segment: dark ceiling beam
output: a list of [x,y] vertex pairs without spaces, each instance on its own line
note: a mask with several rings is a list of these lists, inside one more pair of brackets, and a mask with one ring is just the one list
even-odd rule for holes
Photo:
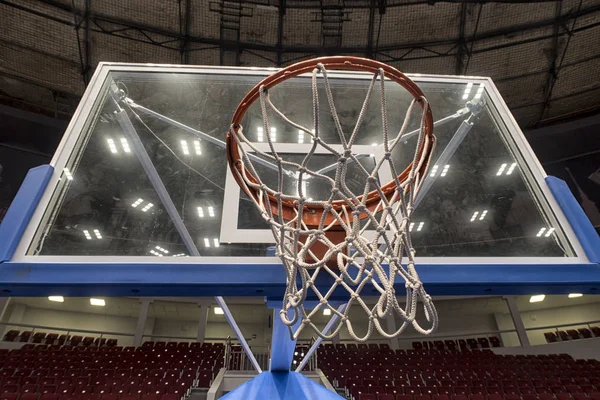
[[465,40],[465,30],[467,11],[467,4],[463,3],[460,7],[459,30],[458,46],[457,49],[456,58],[455,75],[461,75],[464,67],[464,56],[467,50]]
[[[553,25],[557,22],[554,18],[537,22],[517,25],[478,34],[470,38],[465,39],[466,43],[473,41],[502,37],[507,35],[546,27]],[[110,17],[94,14],[93,19],[123,26],[154,34],[177,39],[178,34],[173,32],[150,26],[125,20],[115,17]],[[194,42],[218,46],[238,46],[242,49],[261,51],[274,51],[274,46],[255,43],[228,41],[218,39],[190,36],[190,42]],[[379,50],[388,51],[430,46],[451,45],[457,43],[457,38],[438,41],[417,42],[393,45],[381,46]],[[584,9],[561,16],[558,22],[563,25],[578,17],[599,12],[600,4],[595,4]],[[283,46],[283,52],[306,53],[319,53],[323,51],[322,46]],[[337,51],[348,53],[364,53],[364,47],[339,47]],[[37,0],[67,11],[72,11],[70,6],[51,0]],[[0,4],[15,5],[10,0],[0,0]],[[133,38],[122,35],[115,35],[128,39]]]
[[[388,1],[388,7],[392,8],[419,5],[433,5],[439,3],[462,4],[462,3],[475,4],[498,3],[554,3],[560,0],[414,0],[412,1],[400,0]],[[291,1],[288,5],[288,9],[312,9],[320,7],[321,1],[319,0],[301,0],[297,1]],[[371,7],[370,0],[344,0],[344,7],[347,9],[367,9]],[[264,0],[236,0],[251,5],[265,6]]]
[[276,63],[277,67],[281,67],[283,64],[283,37],[285,17],[286,12],[287,8],[286,9],[287,0],[280,0],[280,3],[278,13],[278,31],[276,49],[277,54],[277,58]]
[[538,124],[541,120],[543,114],[547,108],[549,100],[549,94],[553,85],[554,80],[557,75],[558,48],[560,35],[560,25],[558,21],[562,12],[562,2],[557,2],[555,6],[555,10],[556,22],[553,27],[553,36],[551,52],[549,56],[550,60],[550,64],[547,73],[546,85],[544,91],[544,96],[546,96],[546,102],[539,117]]
[[[571,39],[575,32],[575,28],[578,17],[574,17],[572,24],[571,29],[567,31],[568,35],[567,41],[563,49],[562,56],[557,67],[556,62],[558,59],[558,40],[560,28],[560,25],[555,25],[555,37],[556,37],[554,45],[555,53],[549,73],[549,78],[545,92],[546,99],[541,111],[536,125],[542,123],[544,114],[548,109],[550,104],[553,91],[556,82],[559,77],[558,71],[561,67],[568,49]],[[578,12],[580,10],[584,0],[580,0],[577,10]],[[562,9],[558,8],[557,12],[560,13]]]
[[84,43],[85,53],[83,71],[84,81],[87,86],[91,78],[92,72],[92,55],[91,32],[90,22],[91,6],[91,0],[85,0],[84,20],[85,24],[84,39]]

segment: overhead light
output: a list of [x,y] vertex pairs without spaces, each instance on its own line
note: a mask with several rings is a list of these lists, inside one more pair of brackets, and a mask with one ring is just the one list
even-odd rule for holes
[[184,155],[190,155],[188,146],[187,141],[183,140],[181,142],[182,151]]
[[182,257],[187,255],[184,253],[178,253],[180,254],[176,254],[171,257]]
[[208,210],[209,217],[213,217],[215,216],[214,209],[211,205],[210,207],[209,205]]
[[506,163],[503,163],[500,167],[497,173],[496,172],[496,176],[501,176],[504,171],[507,165]]
[[441,177],[445,177],[450,166],[451,165],[445,165],[440,175]]
[[512,163],[507,172],[506,171],[506,175],[511,175],[513,171],[517,165],[517,163]]
[[209,238],[204,238],[204,243],[205,247],[208,247],[206,248],[210,247],[210,242]]
[[64,302],[64,297],[62,296],[49,296],[48,299],[49,301],[58,302]]
[[214,309],[214,313],[217,315],[223,315],[224,313],[223,309],[221,307],[215,306]]
[[547,237],[551,236],[555,229],[553,228],[552,228],[548,229],[548,230],[544,236]]
[[298,133],[298,143],[300,144],[304,143],[304,132],[303,130],[299,130]]
[[140,205],[143,201],[143,199],[139,198],[131,205],[134,209],[135,208]]
[[127,139],[123,138],[120,139],[123,149],[123,150],[125,153],[129,153],[131,152]]
[[416,223],[412,222],[409,224],[409,232],[412,232],[413,228],[415,224]]
[[117,154],[118,152],[117,148],[113,139],[109,138],[107,138],[107,142],[110,150],[112,154]]
[[475,211],[470,220],[470,222],[476,221],[475,220],[479,214],[479,211]]
[[159,246],[156,246],[155,248],[160,251],[166,254],[170,253],[169,252],[169,251]]
[[423,229],[424,223],[425,222],[420,222],[417,228],[417,232],[420,231],[421,231],[422,227]]
[[546,230],[545,226],[544,228],[543,226],[536,235],[536,237],[541,237]]
[[160,253],[154,250],[150,250],[149,252],[153,255],[160,257],[164,256]]
[[272,142],[276,142],[277,138],[277,131],[275,127],[271,127],[270,130],[270,138]]
[[438,169],[438,165],[434,165],[431,170],[430,177],[434,177],[435,176]]
[[69,180],[73,180],[73,177],[71,173],[68,168],[64,168],[63,170],[65,177]]
[[482,84],[480,84],[476,93],[474,97],[474,99],[478,99],[481,98],[482,95],[485,88],[485,86],[482,82]]
[[214,247],[217,247],[217,249],[220,245],[218,238],[214,238],[213,241]]
[[104,299],[96,298],[90,298],[90,304],[94,306],[105,306],[105,301]]
[[489,210],[484,210],[481,214],[479,218],[479,220],[483,220],[485,217],[488,211]]
[[327,316],[331,315],[331,309],[329,308],[325,308],[323,311],[323,315]]
[[204,218],[204,211],[202,207],[197,207],[198,214],[200,218]]
[[584,295],[580,293],[570,293],[568,296],[568,298],[576,298],[581,297]]
[[541,302],[545,299],[545,295],[543,294],[539,295],[535,295],[531,296],[530,301],[530,303]]
[[261,126],[257,127],[257,141],[259,142],[263,142],[264,138],[263,135],[264,135],[264,131],[263,127],[259,127]]
[[153,205],[152,203],[148,203],[147,205],[142,208],[143,213],[144,212],[148,212],[147,211],[154,206]]
[[470,93],[472,89],[473,83],[471,82],[469,82],[466,87],[462,98],[464,100],[468,99]]
[[83,233],[87,240],[92,240],[92,236],[90,234],[88,230],[83,230]]
[[102,239],[102,235],[101,235],[99,230],[98,229],[94,229],[93,231],[97,238],[98,239]]
[[201,155],[202,154],[201,152],[200,141],[194,141],[194,145],[195,151],[197,155]]

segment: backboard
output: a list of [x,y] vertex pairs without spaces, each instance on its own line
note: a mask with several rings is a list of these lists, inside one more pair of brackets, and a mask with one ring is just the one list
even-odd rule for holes
[[[88,294],[95,290],[110,294],[189,295],[202,291],[202,295],[282,295],[285,276],[272,250],[272,234],[240,189],[228,169],[224,141],[234,109],[246,93],[273,69],[257,68],[195,67],[103,63],[99,66],[49,168],[38,173],[37,190],[29,211],[12,210],[21,213],[22,230],[11,235],[14,245],[4,258],[5,280],[1,286],[19,294],[42,294],[59,285],[71,293]],[[598,283],[597,254],[584,217],[568,190],[549,180],[490,78],[410,75],[426,95],[432,108],[437,142],[430,171],[413,216],[412,234],[420,276],[431,294],[507,294],[511,293],[589,291]],[[271,135],[279,151],[293,159],[301,157],[311,146],[309,137],[274,120],[272,132],[263,132],[258,102],[248,111],[243,132],[259,147],[266,146],[266,135]],[[354,126],[371,75],[351,72],[331,72],[333,92],[342,126]],[[312,122],[310,76],[291,79],[270,92],[276,104],[291,118],[307,125]],[[380,142],[381,116],[373,100],[355,148],[366,168],[372,161],[370,155],[382,151]],[[398,130],[411,97],[400,86],[386,85],[390,130]],[[413,153],[415,135],[407,135],[406,150],[395,155],[404,166]],[[324,136],[333,132],[331,119],[324,109],[321,124]],[[316,160],[325,169],[333,162],[325,153]],[[307,186],[306,191],[320,197],[322,188]],[[392,176],[384,173],[379,178],[384,182]],[[269,165],[263,165],[265,175],[269,173]]]

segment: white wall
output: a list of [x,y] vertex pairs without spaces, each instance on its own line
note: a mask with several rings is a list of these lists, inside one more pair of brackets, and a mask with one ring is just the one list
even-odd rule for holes
[[[596,321],[600,320],[600,305],[597,303],[588,304],[573,306],[521,312],[521,316],[529,338],[531,345],[546,344],[544,333],[554,329],[528,330],[532,328],[568,324],[575,324],[588,321]],[[500,329],[506,329],[505,326],[512,326],[512,321],[510,315],[502,313],[496,316]],[[581,327],[588,327],[585,325],[576,325],[576,326],[565,328],[561,328],[562,330],[571,329],[575,329]],[[518,341],[517,343],[512,345],[518,345]]]

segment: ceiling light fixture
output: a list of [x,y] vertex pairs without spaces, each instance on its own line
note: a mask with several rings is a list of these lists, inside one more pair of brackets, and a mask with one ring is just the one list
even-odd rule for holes
[[503,163],[500,167],[496,174],[496,176],[501,176],[504,171],[507,165],[506,163]]
[[135,208],[140,205],[143,201],[143,199],[139,198],[131,205],[134,209]]
[[539,295],[535,295],[531,296],[530,301],[530,303],[541,302],[545,299],[545,295],[543,294]]
[[63,170],[64,174],[68,180],[73,180],[73,176],[69,170],[68,168],[64,168]]
[[536,235],[536,237],[541,237],[546,230],[545,226],[544,228],[543,226]]
[[144,212],[148,212],[147,211],[154,206],[153,205],[152,203],[148,203],[147,205],[142,208],[143,213]]
[[581,297],[584,295],[580,293],[570,293],[568,296],[568,298],[576,298]]
[[204,238],[204,243],[205,247],[208,247],[206,248],[210,247],[210,242],[209,238]]
[[215,216],[214,209],[211,205],[210,207],[209,205],[208,210],[209,217],[213,217]]
[[87,240],[92,240],[92,236],[90,234],[88,230],[84,230],[82,231]]
[[263,142],[264,138],[264,136],[263,138],[264,132],[263,127],[257,127],[257,138],[258,142]]
[[62,296],[49,296],[48,299],[49,301],[56,302],[64,302],[64,297]]
[[194,146],[196,154],[196,155],[200,155],[202,154],[200,145],[200,141],[194,141]]
[[183,140],[181,142],[182,151],[184,155],[190,155],[188,146],[187,141]]
[[507,169],[506,175],[511,175],[513,171],[517,165],[517,163],[512,163],[508,170]]
[[97,238],[98,239],[102,239],[102,236],[99,230],[98,229],[94,229],[93,231]]
[[130,153],[131,152],[127,139],[123,138],[120,139],[121,143],[122,147],[123,147],[123,151],[126,153]]
[[105,300],[100,298],[90,298],[90,304],[94,306],[105,306]]
[[118,152],[117,148],[113,139],[109,138],[107,138],[107,142],[110,150],[112,154],[117,154]]
[[438,165],[434,165],[431,170],[430,177],[434,177],[435,176],[438,169]]
[[470,93],[472,89],[473,83],[471,82],[469,82],[466,87],[462,98],[464,100],[468,99]]
[[325,308],[323,311],[323,315],[327,316],[331,315],[331,309],[329,308]]
[[441,177],[445,177],[447,173],[450,166],[451,165],[445,165],[440,175]]
[[304,143],[304,131],[300,130],[298,132],[298,143],[300,144]]
[[198,215],[200,218],[204,218],[204,211],[202,207],[197,207]]
[[214,309],[214,314],[219,315],[223,315],[224,313],[223,309],[221,307],[215,306]]
[[470,222],[472,222],[476,219],[479,214],[479,211],[475,211],[470,220]]

